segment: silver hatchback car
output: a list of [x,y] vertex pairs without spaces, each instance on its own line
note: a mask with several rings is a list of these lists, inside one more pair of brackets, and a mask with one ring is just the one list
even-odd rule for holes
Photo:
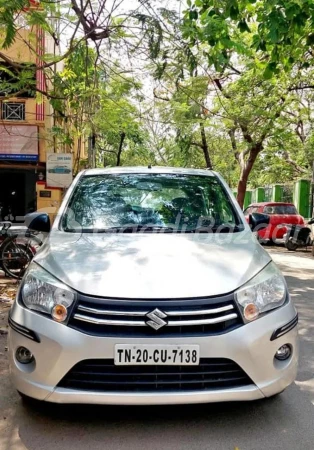
[[61,403],[125,404],[179,404],[262,399],[280,393],[295,380],[298,357],[297,326],[298,316],[289,296],[284,278],[267,253],[257,241],[251,230],[266,227],[269,217],[253,213],[247,223],[230,189],[218,174],[205,170],[148,167],[86,170],[78,175],[67,193],[51,229],[48,215],[36,212],[26,218],[31,228],[38,231],[50,232],[24,277],[10,314],[9,350],[13,384],[22,395],[43,401]]

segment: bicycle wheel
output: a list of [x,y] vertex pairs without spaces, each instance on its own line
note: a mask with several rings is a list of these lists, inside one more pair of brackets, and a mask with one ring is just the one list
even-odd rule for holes
[[6,239],[3,243],[1,247],[1,253],[0,258],[2,262],[2,266],[6,274],[10,277],[18,279],[22,278],[34,255],[30,248],[24,243],[18,243],[15,236]]
[[29,248],[31,252],[35,255],[39,249],[43,244],[43,241],[37,236],[31,233],[26,233],[24,234],[16,234],[13,236],[17,239],[16,240],[19,245],[23,245],[28,248]]

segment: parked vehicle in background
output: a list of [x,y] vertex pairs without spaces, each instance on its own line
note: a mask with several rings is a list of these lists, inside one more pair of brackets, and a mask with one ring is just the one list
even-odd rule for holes
[[[297,313],[290,299],[285,280],[267,252],[256,241],[250,229],[268,225],[269,216],[253,213],[247,223],[230,189],[218,174],[205,170],[170,168],[119,168],[86,170],[78,175],[66,195],[50,233],[25,274],[15,302],[10,312],[9,351],[12,379],[16,389],[24,396],[55,403],[143,404],[171,404],[262,399],[278,394],[294,381],[297,371],[298,352],[297,333]],[[49,215],[42,213],[33,213],[26,218],[30,229],[45,233],[50,230]]]
[[243,211],[247,221],[251,213],[258,213],[267,214],[270,218],[268,227],[257,232],[260,241],[265,242],[269,241],[274,242],[278,239],[284,239],[284,237],[287,232],[287,225],[304,225],[304,218],[300,215],[299,215],[297,210],[293,203],[273,202],[263,202],[259,203],[255,203],[250,205]]
[[[310,227],[306,226],[298,225],[291,225],[287,227],[287,232],[284,237],[285,243],[286,248],[290,251],[295,251],[299,247],[308,247],[313,246],[314,242],[313,237],[311,234],[312,231]],[[307,225],[311,225],[314,224],[314,218],[309,220]]]

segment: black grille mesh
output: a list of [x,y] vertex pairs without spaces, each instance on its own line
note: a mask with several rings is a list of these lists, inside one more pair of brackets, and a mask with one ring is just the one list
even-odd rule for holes
[[227,388],[233,388],[254,384],[248,376],[236,363],[230,360],[221,358],[202,358],[198,366],[115,366],[114,361],[110,359],[97,360],[85,360],[75,365],[61,381],[58,386],[65,388],[87,391],[110,392],[127,392],[186,391],[194,391],[211,390]]

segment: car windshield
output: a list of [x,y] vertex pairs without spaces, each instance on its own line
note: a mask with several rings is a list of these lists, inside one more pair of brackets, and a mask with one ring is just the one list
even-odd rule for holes
[[297,213],[295,206],[291,205],[274,205],[270,206],[266,206],[264,209],[264,213],[268,214],[285,215],[296,215]]
[[110,175],[83,176],[73,193],[71,199],[62,219],[62,226],[65,231],[76,232],[143,231],[150,232],[163,230],[167,231],[190,232],[198,230],[239,231],[243,226],[227,194],[219,181],[216,177],[205,176],[166,174],[119,174]]

